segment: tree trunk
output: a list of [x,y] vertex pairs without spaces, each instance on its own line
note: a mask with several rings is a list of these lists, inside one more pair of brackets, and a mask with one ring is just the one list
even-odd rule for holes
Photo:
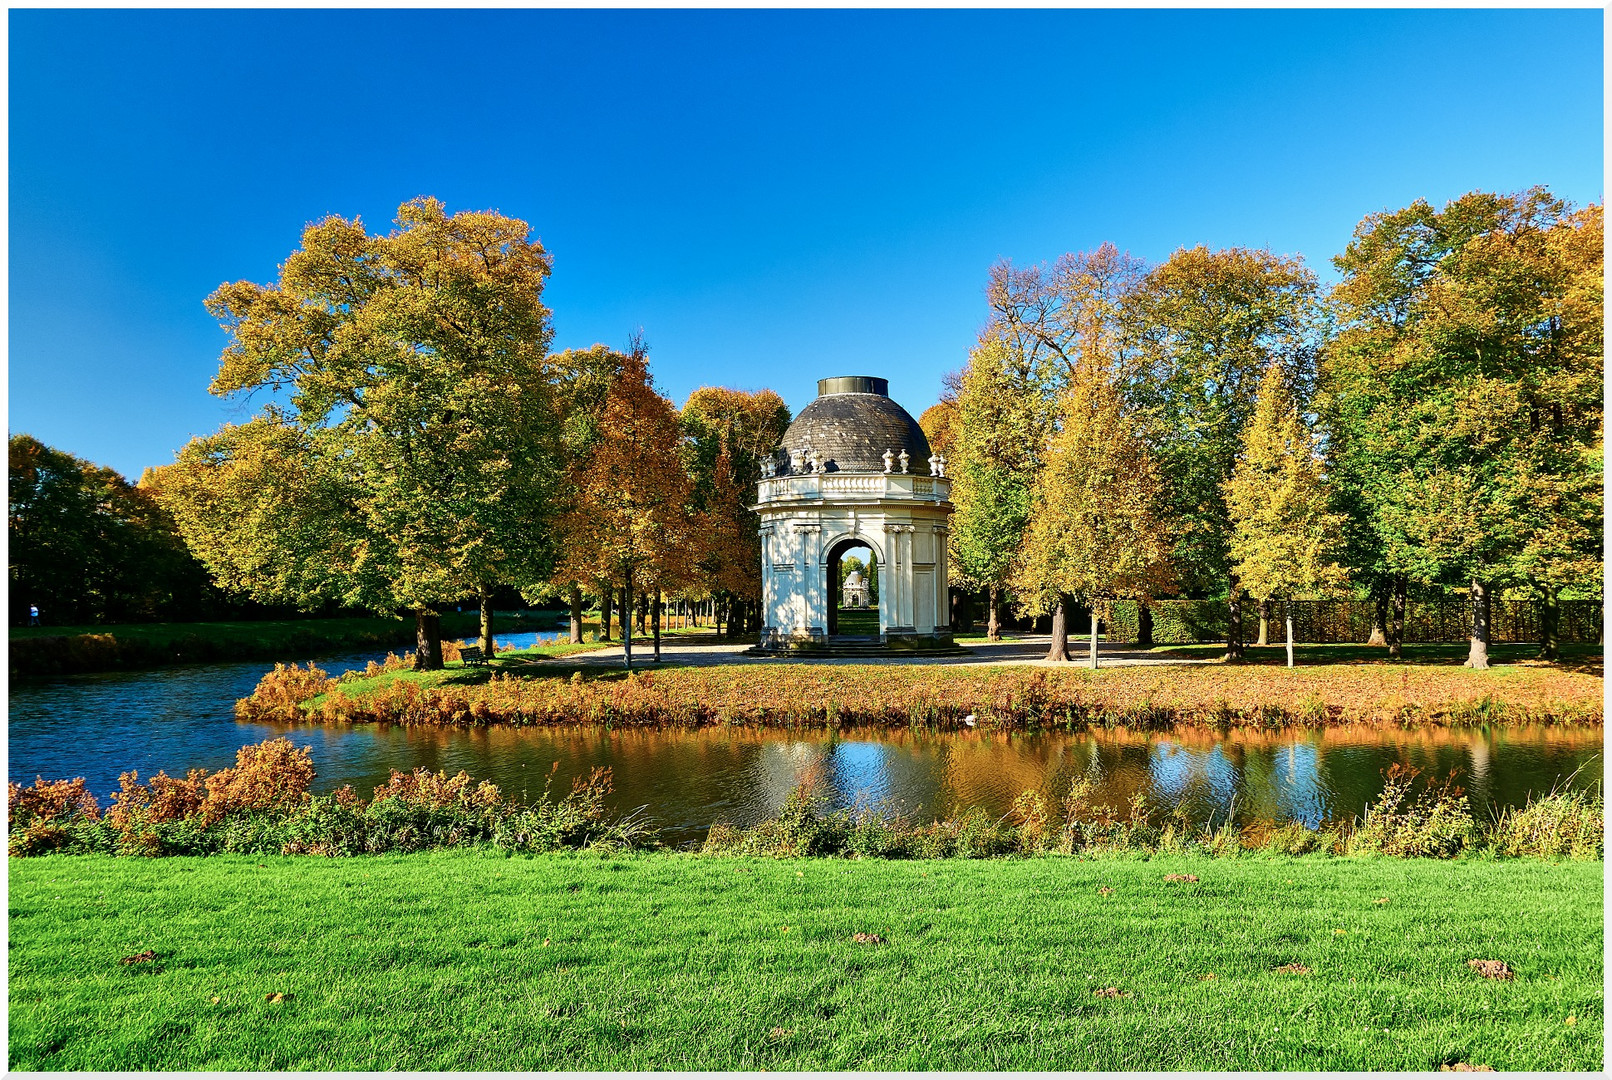
[[415,609],[416,629],[416,647],[413,663],[413,670],[440,670],[444,667],[441,645],[440,615],[421,609]]
[[1229,575],[1227,652],[1224,658],[1229,661],[1241,661],[1244,657],[1244,651],[1242,627],[1242,593],[1239,580],[1236,575]]
[[650,595],[646,592],[638,596],[637,611],[637,631],[641,637],[646,634],[648,629],[647,624],[649,615]]
[[1294,624],[1292,599],[1287,599],[1284,604],[1286,631],[1286,653],[1287,667],[1292,668],[1294,664]]
[[600,591],[601,630],[599,640],[605,642],[611,641],[611,635],[613,588],[606,584]]
[[622,622],[622,635],[624,647],[624,666],[630,672],[632,664],[632,571],[630,565],[626,570],[621,602]]
[[480,647],[484,658],[491,660],[495,654],[491,600],[492,592],[488,586],[483,585],[478,588],[480,623]]
[[1055,662],[1068,662],[1070,658],[1068,647],[1069,614],[1072,603],[1070,598],[1061,595],[1051,617],[1051,640],[1046,659]]
[[1400,574],[1394,577],[1389,626],[1389,657],[1396,659],[1402,658],[1406,604],[1408,589],[1408,579],[1406,575]]
[[658,663],[661,659],[661,617],[662,597],[661,590],[657,587],[654,597],[651,613],[651,617],[653,640],[653,658]]
[[1091,606],[1089,667],[1094,670],[1098,670],[1099,664],[1098,644],[1099,636],[1099,622],[1097,605],[1094,600]]
[[1150,605],[1145,602],[1138,602],[1138,632],[1136,644],[1138,648],[1144,648],[1151,649],[1154,645],[1153,633],[1154,629],[1154,621]]
[[1540,631],[1541,657],[1548,660],[1558,660],[1560,653],[1560,604],[1558,592],[1553,589],[1545,589],[1540,610]]
[[1373,620],[1371,630],[1366,645],[1371,646],[1385,646],[1388,642],[1387,626],[1390,603],[1390,588],[1388,582],[1378,578],[1372,588],[1373,610]]
[[1488,652],[1490,633],[1490,591],[1486,585],[1474,578],[1469,585],[1469,595],[1471,607],[1471,629],[1469,658],[1463,666],[1480,670],[1489,668]]
[[570,613],[569,630],[569,642],[574,643],[581,643],[583,639],[582,620],[582,594],[579,584],[571,583],[569,594]]
[[991,586],[988,595],[988,616],[987,639],[992,642],[1001,641],[1000,594],[1000,589],[996,586]]

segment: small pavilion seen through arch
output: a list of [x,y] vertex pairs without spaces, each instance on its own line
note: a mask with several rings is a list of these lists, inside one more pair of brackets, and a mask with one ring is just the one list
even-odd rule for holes
[[[763,620],[759,649],[769,653],[832,650],[854,643],[859,648],[953,650],[947,610],[946,549],[947,522],[952,509],[944,458],[933,453],[921,429],[909,413],[889,397],[887,380],[862,375],[819,380],[819,396],[794,419],[777,450],[764,460],[755,509],[761,518]],[[877,595],[868,588],[867,609],[845,607],[841,563],[860,548],[877,568]]]

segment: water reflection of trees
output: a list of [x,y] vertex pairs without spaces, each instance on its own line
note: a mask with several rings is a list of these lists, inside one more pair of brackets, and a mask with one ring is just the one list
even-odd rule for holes
[[491,779],[515,797],[535,798],[551,775],[556,794],[600,764],[612,768],[616,791],[610,802],[619,811],[644,806],[651,821],[677,841],[698,840],[716,819],[746,826],[776,814],[797,785],[810,781],[835,806],[865,805],[922,820],[959,815],[975,806],[996,817],[1007,812],[1020,792],[1033,789],[1059,800],[1078,776],[1094,782],[1094,802],[1122,811],[1138,791],[1157,807],[1180,808],[1196,823],[1222,820],[1234,797],[1238,822],[1297,820],[1308,825],[1354,817],[1381,792],[1383,771],[1395,762],[1416,766],[1431,778],[1454,772],[1480,812],[1493,805],[1518,805],[1585,766],[1573,783],[1588,787],[1602,780],[1600,732],[1550,728],[1399,730],[1374,728],[1232,733],[1227,736],[1193,730],[1164,735],[1122,732],[937,734],[906,731],[799,732],[737,728],[680,729],[359,727],[290,730],[293,741],[313,743],[322,791],[349,781],[362,790],[385,781],[389,769],[423,767]]

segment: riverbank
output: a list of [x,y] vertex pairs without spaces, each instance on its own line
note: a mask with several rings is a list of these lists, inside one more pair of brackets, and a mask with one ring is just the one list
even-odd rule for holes
[[1472,671],[1450,665],[1316,664],[1294,668],[1258,665],[1167,665],[1105,669],[962,666],[755,664],[677,668],[627,674],[595,665],[568,666],[516,655],[493,671],[455,667],[436,672],[393,671],[335,681],[302,668],[271,672],[236,711],[243,720],[469,726],[592,724],[695,727],[713,724],[777,726],[922,726],[942,730],[970,726],[987,729],[1122,727],[1137,729],[1314,726],[1348,723],[1413,725],[1502,724],[1602,724],[1604,683],[1599,673],[1537,662]]
[[[378,617],[187,623],[158,623],[71,627],[12,627],[9,638],[9,666],[12,677],[44,676],[161,666],[171,664],[254,659],[288,661],[332,651],[398,647],[411,648],[416,640],[413,620]],[[500,634],[555,629],[554,613],[499,615],[494,626]],[[441,616],[444,636],[462,638],[479,634],[479,613],[457,612]]]
[[[470,852],[331,860],[266,856],[149,860],[61,856],[10,861],[10,1066],[21,1069],[1231,1069],[1426,1070],[1456,1062],[1499,1069],[1602,1069],[1602,863],[1190,857],[885,862],[712,858],[671,854],[496,857]],[[1514,978],[1487,980],[1467,965],[1470,959],[1504,960]]]

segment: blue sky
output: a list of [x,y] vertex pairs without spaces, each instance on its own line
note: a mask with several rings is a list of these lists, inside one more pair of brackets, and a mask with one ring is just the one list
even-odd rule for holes
[[1199,12],[152,12],[10,11],[9,426],[134,476],[249,408],[205,393],[226,338],[201,303],[224,280],[271,281],[307,222],[338,213],[384,231],[401,201],[431,193],[453,210],[493,208],[529,221],[556,261],[547,300],[555,313],[556,347],[621,344],[642,325],[659,387],[678,402],[703,383],[778,390],[798,412],[825,375],[863,373],[889,377],[893,395],[915,413],[936,400],[943,371],[960,366],[985,316],[981,289],[992,261],[1035,262],[1110,241],[1152,262],[1185,245],[1248,246],[1302,254],[1324,278],[1362,215],[1424,198],[1439,203],[1474,189],[1510,191],[1541,183],[1578,204],[1604,199],[1601,11]]

